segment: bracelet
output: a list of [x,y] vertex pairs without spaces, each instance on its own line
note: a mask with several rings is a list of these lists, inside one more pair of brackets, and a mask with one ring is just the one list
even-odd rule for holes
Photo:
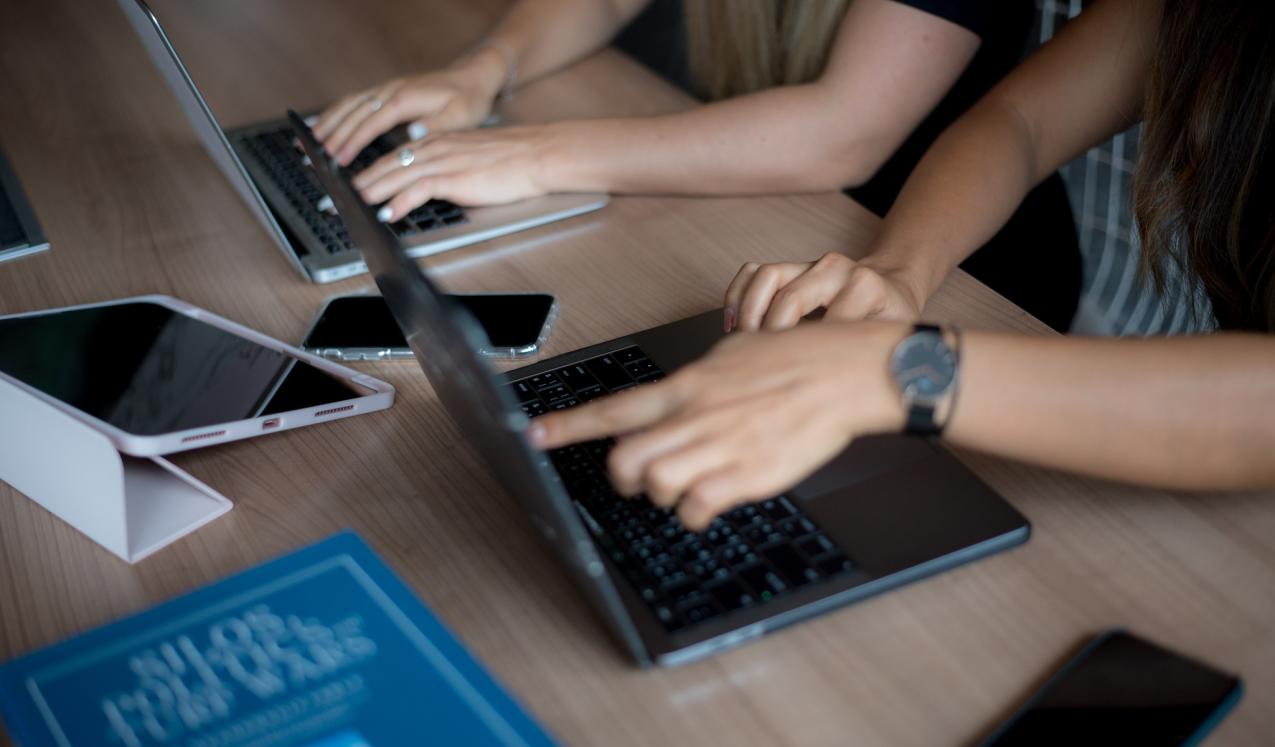
[[482,40],[470,51],[471,55],[485,48],[490,48],[495,50],[504,58],[506,74],[496,98],[503,102],[509,102],[513,97],[513,91],[518,73],[518,62],[516,53],[508,44],[494,39],[487,38]]

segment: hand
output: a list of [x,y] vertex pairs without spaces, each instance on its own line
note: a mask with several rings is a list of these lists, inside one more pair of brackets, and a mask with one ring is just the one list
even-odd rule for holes
[[378,136],[398,125],[410,122],[409,134],[417,140],[432,132],[442,132],[475,127],[488,117],[506,74],[504,58],[493,49],[480,49],[447,69],[394,79],[375,87],[344,97],[323,112],[313,127],[315,137],[343,165],[347,165]]
[[546,194],[545,175],[545,155],[550,148],[552,125],[497,128],[433,136],[408,146],[414,150],[414,160],[404,168],[397,152],[388,154],[371,165],[352,180],[368,204],[388,202],[377,215],[382,221],[393,222],[433,197],[469,206],[503,204]]
[[729,286],[725,294],[724,331],[782,330],[792,327],[809,314],[823,309],[825,319],[848,321],[866,319],[912,321],[920,316],[925,300],[904,282],[901,270],[873,268],[870,258],[858,262],[840,253],[830,252],[815,262],[760,264],[751,262],[743,266]]
[[645,492],[656,506],[675,508],[687,528],[701,531],[715,516],[743,502],[764,499],[787,490],[842,451],[856,436],[902,430],[904,418],[901,400],[888,374],[889,353],[908,331],[903,325],[863,324],[808,324],[789,331],[734,335],[720,342],[709,354],[658,383],[646,385],[572,409],[535,418],[528,433],[533,445],[545,450],[615,434],[624,434],[609,456],[609,470],[616,489],[627,496]]

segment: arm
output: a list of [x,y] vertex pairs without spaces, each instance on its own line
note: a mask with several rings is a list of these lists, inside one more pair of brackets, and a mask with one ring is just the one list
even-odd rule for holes
[[990,239],[1005,224],[1028,191],[1074,157],[1138,121],[1162,0],[1101,0],[1080,15],[997,86],[936,140],[906,183],[866,256],[857,263],[839,254],[820,261],[744,267],[727,293],[726,307],[742,329],[785,329],[816,309],[826,308],[828,318],[915,318],[952,269]]
[[1275,340],[1261,335],[1231,334],[1165,339],[1125,340],[1073,338],[1037,338],[979,333],[969,335],[962,354],[962,383],[946,437],[953,442],[998,455],[1114,480],[1179,489],[1224,489],[1275,487]]
[[316,137],[345,165],[377,136],[402,123],[413,122],[419,138],[429,133],[475,127],[490,113],[492,104],[510,74],[516,71],[515,85],[521,85],[565,67],[599,49],[648,4],[649,0],[522,0],[514,6],[478,48],[443,69],[395,79],[341,99],[323,112],[314,128]]
[[856,0],[843,19],[825,72],[811,84],[778,87],[661,117],[562,123],[545,162],[547,191],[599,190],[615,192],[654,192],[742,194],[834,190],[867,182],[947,93],[978,50],[979,38],[968,30],[920,10],[888,0]]
[[1146,82],[1157,28],[1160,0],[1104,0],[1084,12],[1000,84],[936,141],[906,184],[869,253],[869,262],[878,267],[902,269],[901,277],[921,306],[956,266],[986,242],[1005,224],[1028,192],[1064,164],[1140,120],[1142,93]]
[[622,193],[743,194],[830,190],[861,183],[870,178],[950,89],[979,48],[979,37],[954,23],[890,0],[855,0],[842,22],[825,74],[810,84],[784,86],[659,117],[560,122],[548,125],[459,133],[429,140],[418,147],[413,167],[404,170],[390,157],[368,168],[356,183],[370,203],[389,201],[393,216],[401,215],[432,196],[469,204],[489,204],[556,192],[604,191]]
[[[1179,489],[1275,487],[1275,339],[1240,334],[1147,340],[1041,338],[974,332],[964,336],[958,397],[944,436],[952,442],[1002,456],[1104,478]],[[660,382],[535,420],[528,436],[545,449],[617,433],[629,434],[612,450],[608,465],[618,491],[627,494],[647,493],[656,505],[676,508],[688,528],[701,529],[716,515],[741,502],[762,499],[791,488],[861,435],[901,431],[905,419],[900,396],[886,371],[892,349],[910,328],[897,323],[823,323],[805,324],[789,331],[732,335],[699,360]]]

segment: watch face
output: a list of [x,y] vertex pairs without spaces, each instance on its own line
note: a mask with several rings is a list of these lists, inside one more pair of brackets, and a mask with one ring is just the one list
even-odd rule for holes
[[902,341],[896,349],[891,362],[891,369],[898,384],[903,391],[920,400],[931,401],[944,394],[953,384],[956,372],[956,362],[953,352],[938,333],[923,332],[914,334]]

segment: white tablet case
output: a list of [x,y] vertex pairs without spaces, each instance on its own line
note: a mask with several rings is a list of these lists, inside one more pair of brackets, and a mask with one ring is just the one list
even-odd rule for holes
[[136,562],[230,510],[233,503],[159,457],[140,458],[119,453],[105,434],[0,377],[0,478],[125,561]]
[[[0,478],[127,562],[137,562],[230,510],[233,503],[158,456],[139,457],[119,452],[112,438],[135,438],[0,374]],[[331,420],[388,408],[395,398],[392,385],[314,356],[177,299],[152,295],[31,313],[36,314],[134,302],[149,302],[163,305],[344,378],[374,392],[353,403],[334,408],[321,405],[290,413],[278,430],[302,427],[320,417]],[[263,417],[221,425],[213,433],[181,432],[165,436],[160,446],[170,453],[263,434]]]

